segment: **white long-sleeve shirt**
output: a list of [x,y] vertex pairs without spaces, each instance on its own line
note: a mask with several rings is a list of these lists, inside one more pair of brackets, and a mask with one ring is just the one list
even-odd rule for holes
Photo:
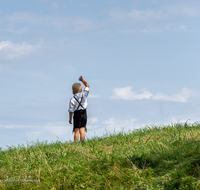
[[[83,92],[74,94],[74,96],[70,99],[68,112],[73,112],[77,110],[77,107],[78,109],[79,110],[88,108],[87,107],[87,99],[89,92],[89,87],[85,87],[84,91]],[[82,106],[80,106],[79,105],[79,104],[76,100],[76,99],[80,102]],[[82,102],[81,100],[82,97]],[[79,109],[78,107],[79,106]]]

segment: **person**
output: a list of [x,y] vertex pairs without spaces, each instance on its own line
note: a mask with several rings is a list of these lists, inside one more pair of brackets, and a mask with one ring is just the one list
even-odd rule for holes
[[72,86],[72,93],[75,95],[70,99],[68,113],[69,111],[69,123],[72,124],[72,115],[73,117],[73,130],[72,135],[75,131],[74,138],[74,142],[77,142],[79,139],[79,133],[80,135],[80,141],[84,141],[85,137],[85,130],[87,133],[86,123],[87,125],[87,111],[86,113],[87,105],[87,99],[89,92],[89,87],[88,83],[84,80],[82,76],[80,76],[79,79],[85,86],[83,93],[82,91],[82,87],[81,83],[74,83]]

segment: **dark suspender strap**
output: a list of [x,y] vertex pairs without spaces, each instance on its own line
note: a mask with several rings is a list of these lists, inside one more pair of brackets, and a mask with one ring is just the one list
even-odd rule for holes
[[78,110],[80,106],[84,109],[84,108],[81,104],[83,97],[83,95],[82,95],[80,103],[78,100],[77,100],[75,96],[74,97],[74,98],[78,103],[79,104],[76,110]]

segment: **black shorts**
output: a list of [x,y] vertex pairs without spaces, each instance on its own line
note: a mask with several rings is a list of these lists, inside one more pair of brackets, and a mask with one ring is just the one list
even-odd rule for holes
[[84,110],[78,110],[74,112],[73,120],[74,128],[74,129],[77,128],[86,127],[87,121],[87,116],[86,109]]

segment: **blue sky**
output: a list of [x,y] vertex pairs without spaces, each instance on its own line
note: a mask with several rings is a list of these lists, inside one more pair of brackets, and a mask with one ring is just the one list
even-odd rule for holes
[[68,108],[69,100],[72,96],[71,89],[72,84],[78,81],[80,74],[90,84],[90,95],[88,99],[88,129],[87,138],[94,136],[101,136],[108,131],[131,130],[148,125],[154,125],[185,121],[196,122],[200,119],[200,89],[198,77],[200,68],[199,59],[200,37],[199,33],[200,7],[200,2],[196,0],[161,0],[104,0],[100,1],[90,0],[78,0],[74,1],[64,0],[55,1],[51,0],[12,0],[8,1],[0,0],[0,83],[1,87],[0,100],[0,147],[29,143],[37,140],[50,142],[59,139],[63,141],[68,141],[73,139],[71,132],[73,127],[68,122]]

